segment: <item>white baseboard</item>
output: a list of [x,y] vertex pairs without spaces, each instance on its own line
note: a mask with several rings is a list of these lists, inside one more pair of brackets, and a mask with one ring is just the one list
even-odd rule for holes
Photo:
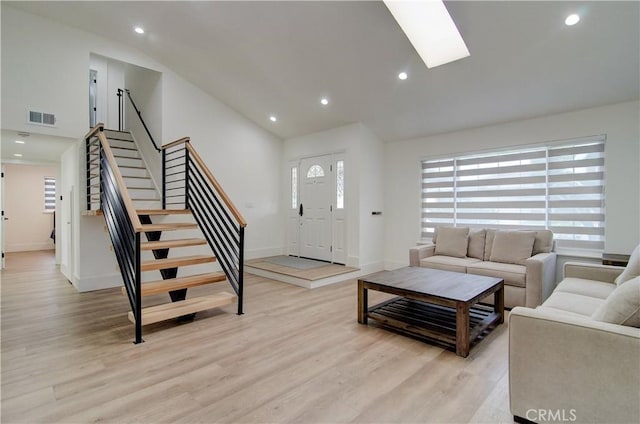
[[121,287],[123,285],[122,281],[122,277],[120,273],[114,273],[99,276],[85,277],[75,277],[75,281],[73,283],[76,289],[80,292],[85,292],[105,289],[117,287]]
[[284,247],[280,246],[278,247],[273,247],[245,250],[245,260],[275,256],[284,255]]
[[400,268],[409,266],[409,262],[393,261],[384,261],[384,269],[387,270],[394,270]]
[[29,251],[51,250],[55,249],[55,244],[51,241],[46,241],[44,242],[18,243],[6,244],[5,249],[5,253],[22,252]]

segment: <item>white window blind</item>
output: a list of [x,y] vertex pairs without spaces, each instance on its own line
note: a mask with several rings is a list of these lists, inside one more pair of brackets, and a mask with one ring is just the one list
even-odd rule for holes
[[442,225],[467,226],[477,228],[516,229],[552,229],[558,247],[603,250],[604,246],[604,135],[564,143],[513,150],[422,161],[422,238],[432,237],[435,227]]
[[49,177],[44,177],[44,203],[45,211],[51,211],[55,210],[55,187],[56,183],[55,178]]

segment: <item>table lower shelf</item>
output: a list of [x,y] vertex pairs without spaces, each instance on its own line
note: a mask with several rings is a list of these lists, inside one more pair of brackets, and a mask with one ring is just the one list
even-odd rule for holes
[[[456,346],[456,308],[437,305],[401,297],[398,297],[368,308],[368,317],[387,327],[405,334],[439,344],[455,350]],[[470,308],[469,316],[469,336],[470,344],[484,337],[500,319],[500,314],[494,312],[493,307],[476,304]]]

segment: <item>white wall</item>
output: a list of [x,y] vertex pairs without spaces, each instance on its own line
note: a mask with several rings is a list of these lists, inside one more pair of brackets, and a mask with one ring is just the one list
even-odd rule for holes
[[372,271],[382,269],[383,263],[382,248],[383,242],[384,216],[372,216],[371,211],[382,211],[383,198],[381,189],[382,175],[382,142],[369,130],[361,124],[352,124],[341,127],[286,140],[284,147],[284,160],[281,185],[285,194],[281,202],[282,219],[285,223],[290,200],[288,196],[289,176],[288,162],[302,158],[330,153],[345,152],[345,206],[347,210],[347,265],[353,266]]
[[193,145],[248,223],[246,230],[246,259],[282,253],[284,241],[284,227],[279,210],[280,188],[280,171],[282,167],[283,147],[282,140],[267,132],[192,84],[172,73],[165,72],[162,79],[163,89],[163,133],[166,143],[189,135]]
[[116,94],[118,89],[125,87],[125,64],[121,62],[110,60],[100,55],[90,54],[90,69],[97,70],[97,105],[96,122],[101,122],[105,124],[106,128],[118,129],[118,98]]
[[[145,123],[159,148],[162,143],[162,94],[161,73],[127,63],[125,67],[125,87],[131,90],[131,94],[137,107],[141,112]],[[156,185],[160,189],[162,180],[161,169],[161,154],[157,152],[129,100],[125,97],[125,121],[124,128],[132,133],[136,141],[139,150]]]
[[[278,211],[279,207],[282,152],[282,140],[264,130],[137,50],[104,38],[17,10],[2,2],[2,128],[59,135],[80,139],[88,130],[88,76],[91,53],[162,73],[161,118],[161,143],[188,136],[248,222],[246,230],[246,257],[259,256],[266,252],[281,251],[283,244],[283,225]],[[84,207],[84,178],[80,171],[76,178],[75,218],[78,229],[78,244],[74,260],[77,270],[76,287],[81,290],[118,285],[112,276],[113,253],[103,247],[109,242],[103,230],[104,221],[99,218],[79,217]],[[36,106],[57,113],[58,123],[56,128],[36,127],[25,124],[25,108]],[[82,158],[81,148],[76,154]]]
[[385,180],[384,189],[387,214],[385,232],[385,256],[387,268],[391,268],[408,264],[408,248],[416,243],[420,236],[420,163],[422,159],[433,156],[540,143],[606,133],[605,159],[606,179],[605,197],[606,207],[606,229],[605,250],[609,252],[628,253],[640,242],[640,138],[639,117],[640,107],[638,102],[624,103],[474,129],[385,144]]
[[44,177],[57,177],[57,167],[52,166],[4,164],[5,175],[4,182],[4,207],[6,220],[4,225],[5,235],[5,252],[15,252],[39,250],[48,250],[56,248],[50,236],[54,226],[53,220],[55,216],[50,212],[44,212]]

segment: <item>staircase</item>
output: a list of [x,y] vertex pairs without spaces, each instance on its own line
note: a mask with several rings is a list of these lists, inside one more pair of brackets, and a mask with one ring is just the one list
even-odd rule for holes
[[[123,279],[122,293],[128,297],[131,307],[128,317],[135,327],[135,343],[142,342],[142,326],[177,318],[181,321],[194,319],[196,312],[217,308],[237,302],[238,314],[242,314],[244,229],[246,223],[192,146],[188,137],[155,149],[160,151],[158,158],[162,163],[162,187],[158,189],[130,133],[104,129],[104,124],[98,124],[85,136],[87,161],[87,214],[104,215],[107,228]],[[217,290],[209,295],[186,298],[190,288],[229,283],[234,293]],[[166,303],[147,306],[144,298],[151,297],[157,304],[158,296],[165,293],[169,295]]]

